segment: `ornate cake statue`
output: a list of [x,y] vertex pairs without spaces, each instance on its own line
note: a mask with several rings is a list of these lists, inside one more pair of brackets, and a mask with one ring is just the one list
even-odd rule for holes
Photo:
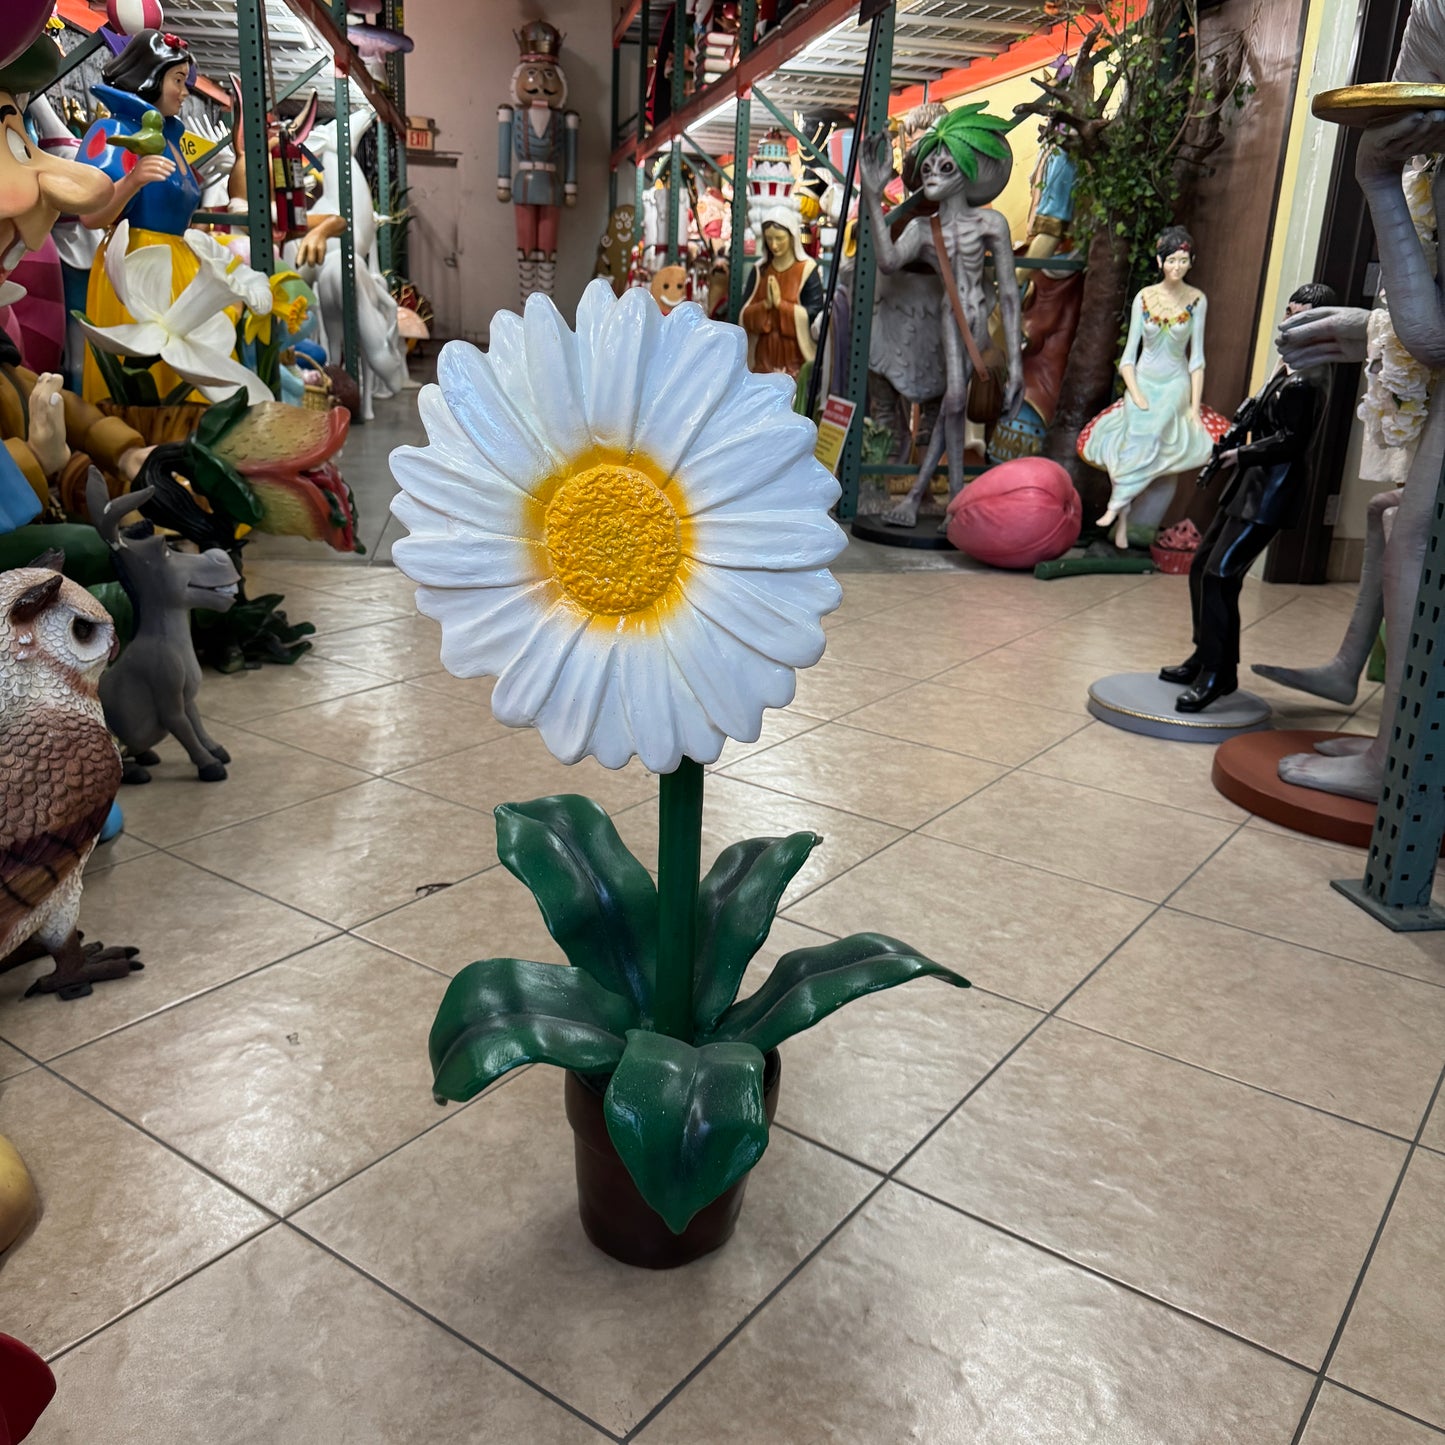
[[564,36],[546,21],[533,21],[515,34],[521,50],[520,62],[512,74],[511,104],[499,106],[498,200],[514,202],[521,301],[537,290],[549,295],[554,291],[560,207],[576,205],[577,139],[579,116],[566,108],[567,80],[558,60]]

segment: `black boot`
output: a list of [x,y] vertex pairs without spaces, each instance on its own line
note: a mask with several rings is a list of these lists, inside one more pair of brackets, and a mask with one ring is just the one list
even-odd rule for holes
[[1168,683],[1186,685],[1194,683],[1200,675],[1201,665],[1197,651],[1179,665],[1162,667],[1158,675],[1160,679]]
[[1235,692],[1238,687],[1237,675],[1233,672],[1210,671],[1201,673],[1193,686],[1176,698],[1176,711],[1183,713],[1195,713],[1202,712],[1218,700]]

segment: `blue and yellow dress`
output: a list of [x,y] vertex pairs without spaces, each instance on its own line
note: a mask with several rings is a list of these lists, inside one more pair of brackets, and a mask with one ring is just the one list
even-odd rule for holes
[[[179,118],[164,118],[165,155],[177,164],[169,179],[145,186],[133,197],[120,218],[130,222],[128,251],[149,245],[166,245],[172,253],[172,300],[197,276],[201,263],[182,237],[200,202],[203,186],[185,158],[181,142],[185,127]],[[92,124],[74,159],[97,167],[118,184],[136,166],[139,157],[110,143],[110,136],[138,134],[146,113],[156,108],[133,93],[98,83],[91,91],[112,113]],[[95,326],[108,327],[135,321],[113,290],[104,265],[109,234],[92,264],[85,313]],[[83,394],[87,401],[100,401],[109,393],[93,355],[88,347],[84,365]],[[161,362],[151,369],[162,398],[183,382],[178,374]]]

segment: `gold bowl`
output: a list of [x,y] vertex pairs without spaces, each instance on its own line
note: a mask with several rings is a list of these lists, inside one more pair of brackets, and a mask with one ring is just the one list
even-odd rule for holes
[[1359,128],[1380,124],[1416,111],[1445,109],[1445,85],[1391,82],[1345,86],[1322,92],[1312,101],[1312,112],[1319,119],[1342,125]]

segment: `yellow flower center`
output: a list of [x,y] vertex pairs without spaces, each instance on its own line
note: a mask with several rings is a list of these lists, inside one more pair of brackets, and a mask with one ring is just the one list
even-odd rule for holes
[[579,606],[593,613],[613,615],[636,613],[657,602],[675,581],[682,561],[681,527],[673,504],[647,473],[625,464],[604,463],[571,475],[558,487],[545,508],[545,540],[554,575],[565,593]]

